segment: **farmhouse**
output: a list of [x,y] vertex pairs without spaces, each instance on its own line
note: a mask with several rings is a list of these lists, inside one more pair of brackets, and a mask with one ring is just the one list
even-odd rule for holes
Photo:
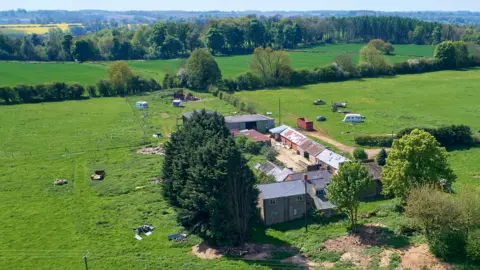
[[330,150],[326,149],[316,156],[316,163],[319,164],[328,171],[333,174],[336,174],[340,167],[343,163],[348,161],[350,160]]
[[305,195],[305,186],[302,180],[295,181],[281,182],[267,184],[261,184],[257,186],[260,192],[258,201],[260,210],[260,215],[265,225],[270,225],[300,218],[305,214],[305,201],[307,198]]
[[[323,212],[328,215],[332,212],[335,207],[326,197],[326,188],[332,175],[325,171],[314,171],[305,173],[295,173],[288,176],[296,179],[301,178],[301,180],[295,180],[266,184],[262,184],[257,186],[260,191],[259,198],[259,205],[262,221],[267,225],[284,222],[300,218],[305,214],[305,200],[307,200],[307,209],[312,208]],[[304,179],[306,179],[306,191],[305,188],[305,183]],[[311,180],[309,176],[315,177]]]
[[282,132],[280,134],[280,138],[281,142],[289,148],[294,150],[298,153],[298,146],[305,142],[305,141],[309,140],[308,138],[299,132],[289,127]]
[[227,116],[226,115],[225,121],[229,129],[236,129],[241,130],[250,129],[256,130],[262,133],[267,133],[270,128],[271,130],[274,126],[274,119],[263,115],[257,114],[251,115]]

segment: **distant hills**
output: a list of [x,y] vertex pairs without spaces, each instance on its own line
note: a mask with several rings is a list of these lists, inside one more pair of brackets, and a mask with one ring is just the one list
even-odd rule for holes
[[475,25],[480,26],[480,12],[460,11],[449,12],[439,11],[386,12],[382,11],[358,10],[343,11],[325,10],[299,11],[257,11],[253,10],[243,11],[201,11],[122,11],[88,10],[69,11],[65,10],[42,10],[28,11],[24,9],[19,9],[15,10],[0,11],[0,24],[43,24],[66,23],[89,23],[101,21],[116,21],[120,23],[149,23],[160,20],[165,21],[194,21],[196,22],[205,21],[211,18],[238,17],[251,15],[271,17],[270,16],[290,17],[294,16],[305,17],[309,17],[313,16],[324,17],[381,16],[391,16],[408,17],[426,21],[467,25]]

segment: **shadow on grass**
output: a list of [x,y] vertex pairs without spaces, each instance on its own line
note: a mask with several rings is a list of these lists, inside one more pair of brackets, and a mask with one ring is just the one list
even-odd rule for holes
[[388,228],[380,226],[368,225],[363,225],[359,230],[358,234],[360,243],[365,245],[378,246],[383,246],[391,248],[399,249],[404,248],[409,246],[409,241],[407,237],[402,235],[398,235]]

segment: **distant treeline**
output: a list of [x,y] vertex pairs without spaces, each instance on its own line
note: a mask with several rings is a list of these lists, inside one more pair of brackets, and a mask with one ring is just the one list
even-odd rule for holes
[[270,17],[329,17],[333,16],[338,17],[373,16],[390,16],[414,18],[414,19],[444,23],[449,23],[473,25],[480,25],[480,12],[462,11],[390,11],[358,10],[336,10],[284,11],[187,11],[178,10],[166,11],[137,10],[127,11],[91,10],[78,10],[74,11],[60,10],[32,10],[19,9],[15,10],[10,10],[0,11],[0,23],[18,24],[27,22],[44,24],[53,23],[104,23],[106,22],[126,25],[137,23],[150,23],[156,20],[166,21],[183,22],[188,21],[202,23],[206,22],[214,18],[234,18],[247,16]]
[[145,79],[138,76],[134,76],[128,80],[125,86],[121,87],[117,86],[109,80],[101,80],[94,85],[90,85],[86,87],[77,83],[70,84],[61,82],[56,82],[44,84],[32,85],[19,85],[11,87],[5,86],[0,88],[0,99],[3,99],[6,104],[34,103],[83,99],[92,97],[105,97],[130,95],[138,93],[158,90],[162,88],[154,79]]
[[74,37],[76,33],[64,33],[58,29],[52,29],[45,36],[33,35],[20,38],[13,38],[0,34],[0,60],[61,61],[114,60],[143,59],[168,59],[188,56],[195,48],[207,48],[214,54],[233,55],[250,53],[259,46],[277,49],[292,49],[328,43],[366,43],[373,39],[380,39],[393,44],[436,44],[448,40],[480,41],[480,32],[478,28],[422,21],[409,18],[380,16],[380,17],[367,16],[338,18],[300,17],[283,18],[279,16],[265,17],[248,16],[246,17],[202,20],[191,22],[164,22],[153,25],[143,25],[133,29],[129,27],[116,27],[114,22],[105,25],[100,23],[96,26],[85,25],[85,35]]

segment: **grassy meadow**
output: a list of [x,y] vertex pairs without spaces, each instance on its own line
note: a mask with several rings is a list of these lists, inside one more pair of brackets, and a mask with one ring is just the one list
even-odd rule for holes
[[[393,52],[398,56],[402,56],[400,55],[408,56],[429,57],[433,57],[435,46],[431,45],[426,45],[404,44],[394,44],[395,51]],[[326,44],[307,48],[301,50],[309,51],[313,51],[327,53],[341,53],[345,52],[358,53],[365,44]]]
[[[62,63],[14,62],[0,62],[0,86],[8,85],[45,83],[53,81],[76,82],[80,83],[84,85],[92,84],[105,77],[105,69],[110,62],[89,62],[80,64],[68,62]],[[359,61],[359,56],[357,53],[362,45],[360,44],[346,44],[344,45],[329,45],[321,46],[327,50],[319,52],[287,52],[290,56],[292,66],[297,69],[311,69],[314,67],[327,65],[333,62],[335,58],[343,52],[351,52],[355,63]],[[187,59],[171,59],[169,60],[142,60],[126,61],[135,73],[161,81],[166,73],[176,73],[180,67],[184,67]],[[244,72],[249,71],[248,63],[251,59],[251,55],[240,55],[236,56],[219,56],[215,57],[224,78],[234,77]],[[387,60],[391,63],[402,61],[417,57],[416,55],[423,51],[429,56],[433,55],[433,46],[401,45],[396,45],[399,49],[413,56],[401,55],[387,56]]]
[[[160,185],[150,184],[150,177],[158,177],[163,157],[156,155],[141,155],[134,153],[140,144],[159,142],[151,136],[153,132],[160,131],[166,135],[175,129],[175,120],[182,112],[203,107],[217,110],[226,114],[235,109],[217,99],[209,98],[203,101],[185,104],[185,108],[175,108],[154,94],[146,96],[125,98],[108,98],[40,104],[32,104],[0,107],[0,199],[0,218],[2,222],[0,244],[0,265],[13,269],[66,269],[80,269],[84,267],[83,255],[89,251],[88,260],[90,269],[223,269],[230,267],[241,269],[258,268],[262,267],[234,260],[202,260],[189,253],[191,246],[201,241],[198,237],[192,235],[186,243],[172,243],[167,240],[167,234],[182,232],[182,228],[177,225],[173,209],[169,208],[160,194]],[[157,227],[153,234],[141,241],[134,240],[132,228],[144,224],[152,224]],[[106,169],[106,177],[103,181],[93,182],[88,177],[97,168]],[[147,116],[143,118],[143,112],[134,108],[136,100],[147,100],[150,105]],[[68,179],[68,184],[64,186],[52,186],[56,178]]]
[[[417,126],[425,126],[432,127],[453,124],[465,124],[470,126],[475,130],[480,130],[480,97],[477,92],[477,86],[480,79],[480,68],[466,71],[445,71],[413,75],[405,75],[393,77],[373,78],[333,83],[324,83],[293,88],[285,88],[254,91],[245,91],[236,93],[236,97],[256,103],[260,112],[271,111],[276,118],[278,114],[278,104],[280,98],[282,114],[282,122],[292,125],[296,125],[296,118],[301,116],[314,120],[321,115],[328,119],[324,122],[315,122],[315,126],[323,130],[331,136],[347,144],[353,144],[353,135],[362,133],[375,134],[389,134],[406,127]],[[348,110],[352,113],[358,113],[367,117],[364,123],[353,125],[342,122],[344,115],[340,113],[331,113],[330,103],[340,101],[348,103]],[[326,101],[327,105],[316,106],[311,103],[317,99],[322,99]]]

